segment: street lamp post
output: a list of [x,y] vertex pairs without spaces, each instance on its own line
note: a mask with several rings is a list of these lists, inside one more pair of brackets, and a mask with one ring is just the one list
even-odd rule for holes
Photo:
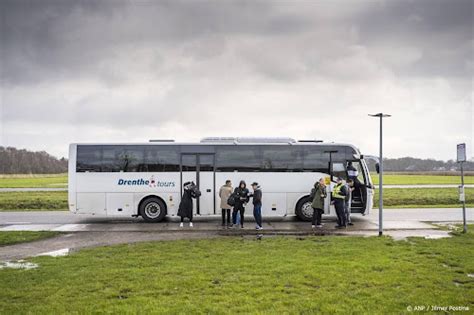
[[383,118],[387,117],[391,117],[391,115],[380,113],[376,114],[369,114],[369,116],[374,117],[378,117],[380,121],[380,132],[379,153],[379,236],[383,236]]

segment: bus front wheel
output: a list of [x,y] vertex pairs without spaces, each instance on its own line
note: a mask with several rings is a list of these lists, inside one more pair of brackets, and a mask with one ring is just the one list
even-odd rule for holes
[[308,196],[300,199],[296,207],[296,214],[299,219],[303,221],[311,221],[313,213],[312,202],[311,198]]
[[141,203],[139,208],[139,212],[143,219],[147,222],[159,222],[163,220],[166,214],[166,207],[163,201],[156,197],[151,197],[146,199]]

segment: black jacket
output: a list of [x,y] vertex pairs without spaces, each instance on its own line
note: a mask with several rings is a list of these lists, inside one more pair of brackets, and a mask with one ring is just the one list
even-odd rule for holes
[[262,192],[260,188],[257,188],[253,193],[251,196],[253,197],[253,205],[257,206],[258,205],[262,205]]
[[200,194],[199,191],[192,189],[185,189],[180,203],[179,206],[177,215],[181,217],[185,217],[189,218],[192,216],[193,210],[193,203],[192,199],[195,198],[199,197]]
[[[241,206],[245,203],[248,203],[250,198],[249,197],[249,191],[246,187],[246,183],[243,181],[241,181],[238,187],[235,188],[234,193],[236,196],[236,204],[237,206]],[[244,188],[241,188],[242,183],[244,186]]]

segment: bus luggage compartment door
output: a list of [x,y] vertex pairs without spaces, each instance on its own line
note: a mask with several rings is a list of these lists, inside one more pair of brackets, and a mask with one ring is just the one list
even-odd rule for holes
[[105,193],[77,193],[77,212],[80,213],[93,214],[106,215],[106,198]]
[[[281,217],[286,215],[287,211],[286,206],[287,208],[287,198],[285,193],[265,193],[264,191],[262,199],[262,216],[265,217],[277,217],[275,216]],[[246,207],[251,211],[253,211],[252,199],[249,200],[250,207]]]

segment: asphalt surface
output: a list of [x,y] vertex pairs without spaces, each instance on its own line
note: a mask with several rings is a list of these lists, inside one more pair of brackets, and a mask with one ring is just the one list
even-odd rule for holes
[[[219,216],[203,217],[196,216],[192,229],[187,223],[184,228],[179,228],[179,221],[176,217],[172,217],[163,222],[157,223],[146,223],[140,218],[112,218],[96,217],[88,215],[75,215],[66,211],[0,212],[0,231],[38,231],[47,230],[65,232],[57,237],[33,242],[0,247],[0,261],[11,261],[39,255],[53,255],[58,252],[67,254],[86,247],[104,246],[147,241],[166,241],[180,239],[196,239],[222,237],[240,237],[253,238],[272,237],[276,235],[296,235],[303,237],[310,235],[344,235],[373,236],[378,235],[378,211],[374,210],[368,216],[352,215],[354,225],[342,230],[335,229],[335,216],[323,216],[323,229],[312,230],[311,223],[298,221],[295,217],[277,218],[265,218],[263,223],[264,231],[255,231],[253,217],[248,217],[245,229],[223,228]],[[453,222],[458,224],[462,219],[461,209],[384,209],[384,234],[397,239],[403,239],[414,236],[432,238],[449,237],[449,233],[445,230],[441,230],[430,222],[441,223]],[[474,223],[474,209],[467,209],[467,220]]]
[[[143,229],[148,230],[171,229],[177,225],[178,217],[171,217],[163,222],[151,224],[145,222],[140,218],[100,217],[89,215],[76,215],[66,211],[31,211],[13,212],[0,212],[0,231],[12,229],[21,229],[22,227],[27,231],[29,227],[42,226],[48,229],[63,225],[86,225],[81,231],[91,229],[96,225],[102,228],[106,231],[120,227],[135,231]],[[462,221],[462,212],[461,208],[410,208],[408,209],[384,209],[384,221],[390,226],[395,226],[400,223],[400,228],[416,222],[439,222]],[[300,222],[294,217],[276,218],[264,218],[264,222],[268,225],[278,227],[287,228],[296,228],[308,225],[308,222]],[[378,210],[374,208],[369,215],[364,216],[357,214],[352,215],[353,219],[359,223],[362,229],[368,227],[372,227],[378,223]],[[201,226],[214,229],[220,227],[220,215],[215,216],[195,217],[196,227]],[[474,220],[474,208],[466,208],[468,222]],[[245,217],[249,221],[247,225],[253,227],[253,218],[250,212]],[[335,216],[322,216],[327,220],[335,220]],[[71,226],[69,231],[73,230]]]

